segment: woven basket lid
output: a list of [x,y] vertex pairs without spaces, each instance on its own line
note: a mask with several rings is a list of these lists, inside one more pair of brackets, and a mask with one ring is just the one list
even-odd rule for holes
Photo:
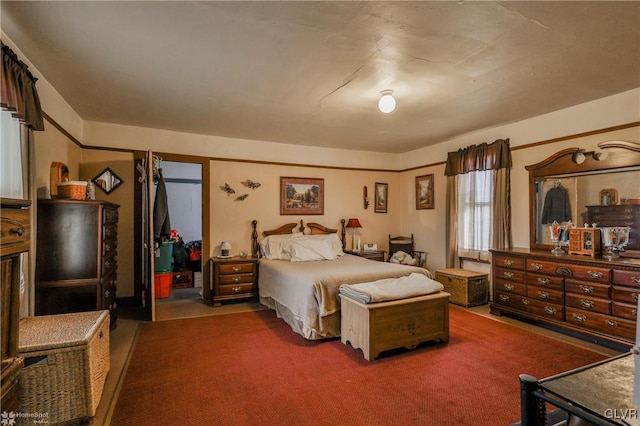
[[90,339],[103,322],[109,319],[109,311],[96,311],[51,315],[27,317],[20,321],[19,336],[19,352],[32,352],[51,349],[87,345]]

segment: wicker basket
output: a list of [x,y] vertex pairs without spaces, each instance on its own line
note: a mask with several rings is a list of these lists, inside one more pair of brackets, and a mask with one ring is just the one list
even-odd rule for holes
[[67,198],[75,200],[86,200],[86,192],[87,182],[79,181],[70,181],[68,182],[64,182],[57,185],[59,198]]
[[49,424],[55,424],[88,419],[94,416],[99,403],[110,364],[109,351],[109,311],[93,311],[76,313],[42,316],[28,317],[21,320],[19,334],[19,355],[25,359],[25,367],[21,370],[20,381],[19,402],[21,411],[32,413],[49,413],[46,419]]

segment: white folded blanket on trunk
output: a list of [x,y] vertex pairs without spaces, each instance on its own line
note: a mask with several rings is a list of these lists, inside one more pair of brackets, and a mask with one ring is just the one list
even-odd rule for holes
[[362,303],[371,303],[395,300],[421,296],[441,291],[445,288],[442,284],[421,274],[416,273],[412,273],[408,276],[399,278],[385,279],[371,282],[356,284],[342,284],[339,289],[340,293]]

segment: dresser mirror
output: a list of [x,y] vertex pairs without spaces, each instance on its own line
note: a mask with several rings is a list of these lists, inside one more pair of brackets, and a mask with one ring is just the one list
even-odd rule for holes
[[110,168],[106,168],[95,177],[92,180],[96,186],[102,190],[109,195],[113,191],[123,183],[122,179],[117,176]]
[[550,227],[555,220],[561,227],[566,227],[569,221],[577,227],[584,227],[587,222],[591,228],[594,222],[598,228],[605,226],[631,226],[628,249],[625,254],[631,257],[640,257],[640,175],[640,144],[626,141],[607,141],[599,143],[595,151],[586,151],[580,148],[569,148],[558,152],[538,163],[525,167],[529,172],[530,214],[530,249],[552,250],[560,243],[551,238],[553,233]]

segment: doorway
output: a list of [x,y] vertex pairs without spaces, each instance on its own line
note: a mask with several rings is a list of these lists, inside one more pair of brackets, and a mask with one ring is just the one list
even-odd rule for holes
[[166,188],[169,214],[172,232],[171,271],[162,268],[156,261],[155,280],[161,283],[164,291],[155,293],[156,315],[157,320],[196,315],[203,303],[202,242],[203,238],[202,219],[203,195],[202,164],[196,163],[161,160],[159,164]]

